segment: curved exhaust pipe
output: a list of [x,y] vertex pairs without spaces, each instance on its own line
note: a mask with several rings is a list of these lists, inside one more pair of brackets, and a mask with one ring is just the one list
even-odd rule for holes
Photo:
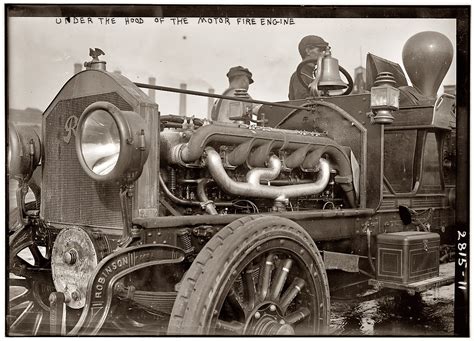
[[272,199],[279,202],[284,202],[293,197],[312,195],[320,193],[326,188],[330,179],[330,167],[328,162],[324,158],[319,159],[319,170],[316,182],[295,185],[275,186],[261,185],[260,180],[271,180],[277,177],[281,169],[281,161],[275,156],[270,157],[268,168],[256,168],[250,171],[247,176],[247,182],[241,182],[235,181],[229,177],[224,168],[220,155],[211,147],[205,147],[206,157],[206,164],[215,182],[225,191],[231,194],[238,195]]
[[280,159],[277,156],[273,155],[268,159],[268,168],[255,168],[249,171],[246,176],[247,183],[254,185],[260,185],[260,181],[268,181],[273,180],[279,176],[282,167]]

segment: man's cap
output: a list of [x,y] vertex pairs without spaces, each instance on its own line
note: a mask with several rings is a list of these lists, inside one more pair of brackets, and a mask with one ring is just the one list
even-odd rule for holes
[[299,52],[302,58],[304,58],[306,54],[305,48],[309,47],[326,47],[329,45],[328,44],[325,40],[318,36],[313,35],[309,35],[302,38],[302,39],[299,44],[298,47]]
[[252,78],[252,74],[248,69],[241,66],[237,66],[229,69],[227,76],[229,79],[229,80],[235,76],[242,75],[244,75],[248,77],[249,79],[249,84],[251,84],[254,82]]

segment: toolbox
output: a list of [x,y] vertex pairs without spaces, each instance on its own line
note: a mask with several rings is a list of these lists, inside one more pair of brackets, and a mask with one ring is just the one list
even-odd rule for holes
[[440,238],[438,233],[411,231],[403,231],[405,232],[385,233],[377,235],[377,280],[407,284],[438,276],[439,274],[439,250]]

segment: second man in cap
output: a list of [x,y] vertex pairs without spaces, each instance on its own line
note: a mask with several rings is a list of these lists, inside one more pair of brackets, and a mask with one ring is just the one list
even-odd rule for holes
[[[229,82],[229,87],[224,91],[223,95],[250,99],[251,98],[248,94],[249,85],[253,83],[252,74],[248,69],[241,66],[234,66],[236,67],[231,67],[227,74]],[[235,120],[231,120],[230,117],[239,117],[246,113],[252,109],[252,104],[244,102],[227,100],[228,99],[218,99],[215,103],[212,109],[211,118],[218,121],[225,122],[235,122]]]

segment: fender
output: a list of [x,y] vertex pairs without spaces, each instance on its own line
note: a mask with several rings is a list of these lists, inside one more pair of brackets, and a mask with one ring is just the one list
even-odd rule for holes
[[106,257],[99,263],[97,268],[90,280],[88,284],[86,303],[81,316],[78,322],[68,335],[96,335],[106,320],[108,314],[110,309],[113,296],[115,283],[124,276],[137,270],[151,266],[164,264],[179,263],[185,259],[185,252],[180,248],[165,244],[154,244],[152,245],[134,246],[125,248]]

